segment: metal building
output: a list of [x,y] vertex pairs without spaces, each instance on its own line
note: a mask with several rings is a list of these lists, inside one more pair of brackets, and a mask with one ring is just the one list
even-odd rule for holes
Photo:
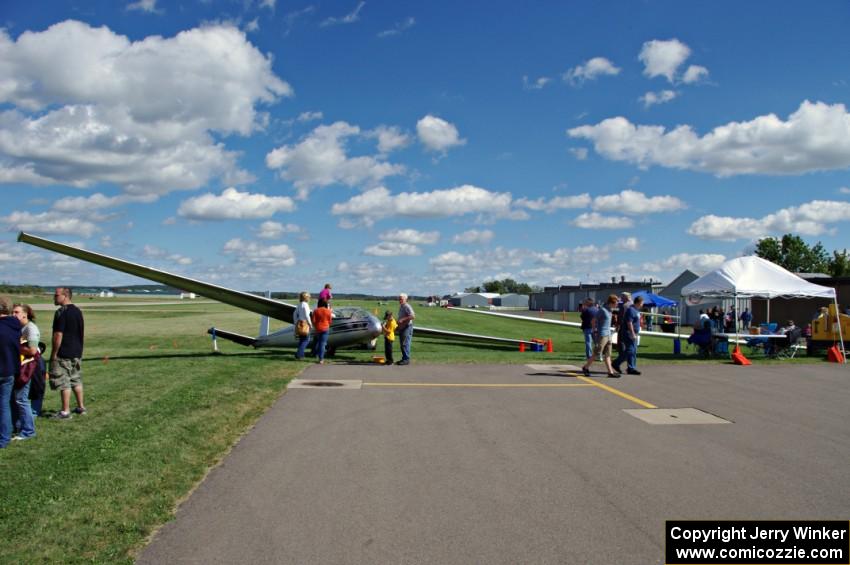
[[451,306],[459,307],[480,308],[486,308],[492,305],[495,298],[499,297],[499,295],[494,293],[459,293],[448,298]]
[[493,305],[505,308],[529,309],[529,295],[524,295],[512,293],[504,294],[493,299]]
[[599,283],[552,287],[545,287],[543,292],[531,294],[529,304],[531,310],[564,311],[577,311],[585,298],[590,298],[597,302],[603,303],[608,295],[643,290],[654,293],[662,285],[657,281],[626,281],[623,276],[619,282],[614,279],[609,283]]

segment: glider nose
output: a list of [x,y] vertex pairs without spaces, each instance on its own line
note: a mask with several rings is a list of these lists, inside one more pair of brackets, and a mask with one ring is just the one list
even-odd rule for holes
[[373,338],[380,336],[383,332],[381,324],[377,317],[370,315],[368,321],[368,328]]

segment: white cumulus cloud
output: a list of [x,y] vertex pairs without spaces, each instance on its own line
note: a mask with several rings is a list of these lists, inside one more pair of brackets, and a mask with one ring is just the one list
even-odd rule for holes
[[523,88],[526,90],[540,90],[544,88],[547,84],[551,82],[551,78],[542,76],[530,81],[527,75],[523,75]]
[[471,229],[456,235],[455,235],[452,241],[455,244],[462,244],[467,245],[482,244],[486,245],[493,239],[495,234],[492,230],[479,230]]
[[496,193],[469,184],[454,188],[429,192],[410,193],[404,192],[393,196],[386,187],[378,187],[353,197],[346,202],[333,204],[331,211],[333,215],[348,216],[358,218],[368,225],[377,220],[389,217],[428,218],[452,217],[470,214],[479,214],[491,217],[514,217],[511,206],[512,198],[511,193]]
[[444,153],[449,149],[456,146],[464,145],[466,140],[460,138],[457,127],[449,122],[433,115],[427,115],[418,121],[416,126],[417,134],[421,143],[429,150],[436,152]]
[[621,251],[629,251],[631,252],[640,250],[640,244],[638,238],[634,237],[629,237],[625,238],[621,238],[616,241],[614,245],[614,248]]
[[819,170],[844,169],[850,167],[850,115],[844,105],[805,101],[784,121],[773,114],[761,116],[747,122],[733,122],[716,128],[702,137],[698,136],[689,125],[681,125],[667,132],[663,126],[634,125],[623,117],[609,118],[593,126],[586,125],[568,130],[569,137],[591,140],[597,153],[611,160],[631,162],[642,168],[657,165],[664,167],[712,173],[721,176],[745,174],[770,174],[775,175],[798,174]]
[[571,84],[576,85],[581,84],[586,81],[593,80],[601,76],[615,76],[620,73],[621,69],[617,67],[606,58],[602,57],[595,57],[569,70],[563,75],[563,79]]
[[413,229],[398,229],[384,232],[379,235],[380,240],[390,242],[405,243],[415,245],[432,245],[438,242],[441,234],[437,231],[424,232]]
[[295,252],[286,244],[273,245],[271,246],[251,241],[245,241],[240,238],[228,240],[222,249],[224,254],[236,256],[238,264],[244,264],[259,268],[280,267],[293,267],[296,263]]
[[689,84],[696,83],[707,79],[709,72],[707,68],[697,65],[690,65],[682,77],[682,83]]
[[584,208],[588,207],[591,203],[592,199],[588,193],[569,196],[559,196],[547,199],[542,197],[532,200],[524,197],[516,200],[515,205],[535,211],[544,211],[548,213],[552,213],[558,210]]
[[364,255],[377,256],[416,256],[421,255],[422,251],[417,245],[406,243],[391,241],[384,241],[380,243],[366,248],[363,252]]
[[690,47],[676,39],[671,40],[652,40],[644,43],[638,58],[645,65],[644,74],[648,77],[664,76],[669,82],[673,83],[679,66],[691,55]]
[[180,254],[173,253],[155,246],[149,245],[144,245],[142,252],[142,254],[145,258],[163,260],[182,266],[187,266],[192,264],[193,260],[189,257],[184,256]]
[[393,151],[406,147],[411,141],[410,136],[405,133],[397,126],[389,126],[381,125],[367,135],[377,137],[378,141],[378,149],[381,155],[385,155]]
[[370,186],[377,184],[386,177],[401,174],[406,169],[401,165],[391,164],[372,156],[349,157],[346,152],[345,142],[347,138],[361,135],[359,127],[341,121],[330,125],[320,125],[296,145],[286,145],[275,149],[266,155],[266,165],[271,169],[280,169],[280,177],[293,183],[297,189],[298,197],[303,199],[307,197],[311,189],[336,184],[351,186],[363,185]]
[[769,235],[779,235],[787,233],[816,236],[826,232],[830,228],[829,224],[850,221],[850,202],[815,200],[796,207],[788,207],[760,218],[736,217],[709,215],[699,218],[688,228],[688,233],[703,239],[732,241],[739,239],[756,240]]
[[659,104],[663,104],[671,101],[676,98],[677,94],[676,91],[670,90],[664,90],[657,92],[648,92],[639,98],[646,108]]
[[625,229],[634,227],[634,222],[631,218],[620,216],[612,216],[600,214],[596,212],[582,213],[571,222],[577,227],[588,229]]
[[68,213],[53,211],[34,213],[23,211],[15,211],[7,216],[0,218],[0,222],[6,223],[8,231],[22,231],[43,234],[61,234],[81,236],[86,238],[90,237],[99,230],[95,220],[71,217]]
[[276,239],[285,234],[291,234],[300,233],[303,231],[301,227],[295,224],[290,223],[284,224],[272,221],[265,221],[260,224],[256,231],[256,236],[262,239]]
[[138,0],[138,1],[130,3],[126,5],[126,11],[140,11],[150,13],[158,13],[156,5],[158,0]]
[[241,192],[232,187],[224,190],[220,196],[209,193],[183,201],[178,210],[178,215],[194,220],[239,220],[268,218],[278,212],[291,212],[296,208],[292,199],[288,197],[274,197],[256,193]]
[[631,215],[639,215],[668,212],[684,209],[687,205],[678,198],[671,196],[659,196],[647,197],[644,193],[627,189],[618,194],[604,195],[593,199],[593,210],[611,213],[616,212]]
[[172,37],[151,36],[134,41],[105,27],[96,28],[70,19],[40,31],[26,31],[15,40],[0,29],[0,103],[12,108],[0,113],[0,182],[20,182],[32,184],[67,184],[83,187],[99,183],[114,183],[133,194],[166,193],[174,190],[198,188],[217,176],[233,183],[250,181],[250,176],[236,166],[236,153],[229,151],[211,135],[249,134],[261,127],[266,117],[257,108],[293,94],[291,87],[272,72],[270,59],[257,50],[240,30],[223,24],[185,30]]

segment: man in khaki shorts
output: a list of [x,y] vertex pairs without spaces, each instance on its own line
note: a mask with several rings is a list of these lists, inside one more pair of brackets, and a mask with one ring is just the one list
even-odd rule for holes
[[54,304],[59,307],[54,316],[52,344],[48,375],[51,389],[60,391],[62,408],[54,417],[58,419],[71,419],[70,404],[70,396],[73,389],[77,405],[73,412],[77,414],[86,414],[83,396],[83,388],[81,374],[81,363],[84,335],[84,325],[82,312],[71,301],[72,293],[70,288],[61,287],[56,289],[54,296]]
[[596,356],[602,356],[608,372],[608,377],[615,378],[619,376],[613,369],[611,358],[611,345],[612,334],[611,323],[613,310],[617,308],[618,302],[617,296],[612,294],[598,310],[595,326],[596,347],[593,355],[588,358],[582,369],[584,376],[590,376],[589,370],[593,363]]

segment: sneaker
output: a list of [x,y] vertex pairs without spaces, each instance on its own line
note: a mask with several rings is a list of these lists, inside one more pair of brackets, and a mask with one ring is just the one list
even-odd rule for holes
[[58,411],[53,415],[53,419],[65,420],[73,418],[70,412]]
[[586,367],[582,367],[582,372],[585,377],[590,377],[590,373],[588,368]]
[[641,375],[641,372],[638,370],[629,368],[628,370],[627,368],[627,373],[630,375]]
[[612,367],[615,373],[620,374],[622,373],[619,366],[617,365],[612,365]]
[[11,441],[22,441],[28,439],[28,437],[20,436],[22,435],[16,435],[11,438]]
[[73,409],[73,413],[76,414],[83,415],[87,413],[87,409],[85,407],[81,408],[79,407],[77,407]]
[[621,375],[618,373],[608,373],[608,378],[620,378]]
[[396,365],[409,365],[411,361],[407,360],[401,360],[396,363]]

